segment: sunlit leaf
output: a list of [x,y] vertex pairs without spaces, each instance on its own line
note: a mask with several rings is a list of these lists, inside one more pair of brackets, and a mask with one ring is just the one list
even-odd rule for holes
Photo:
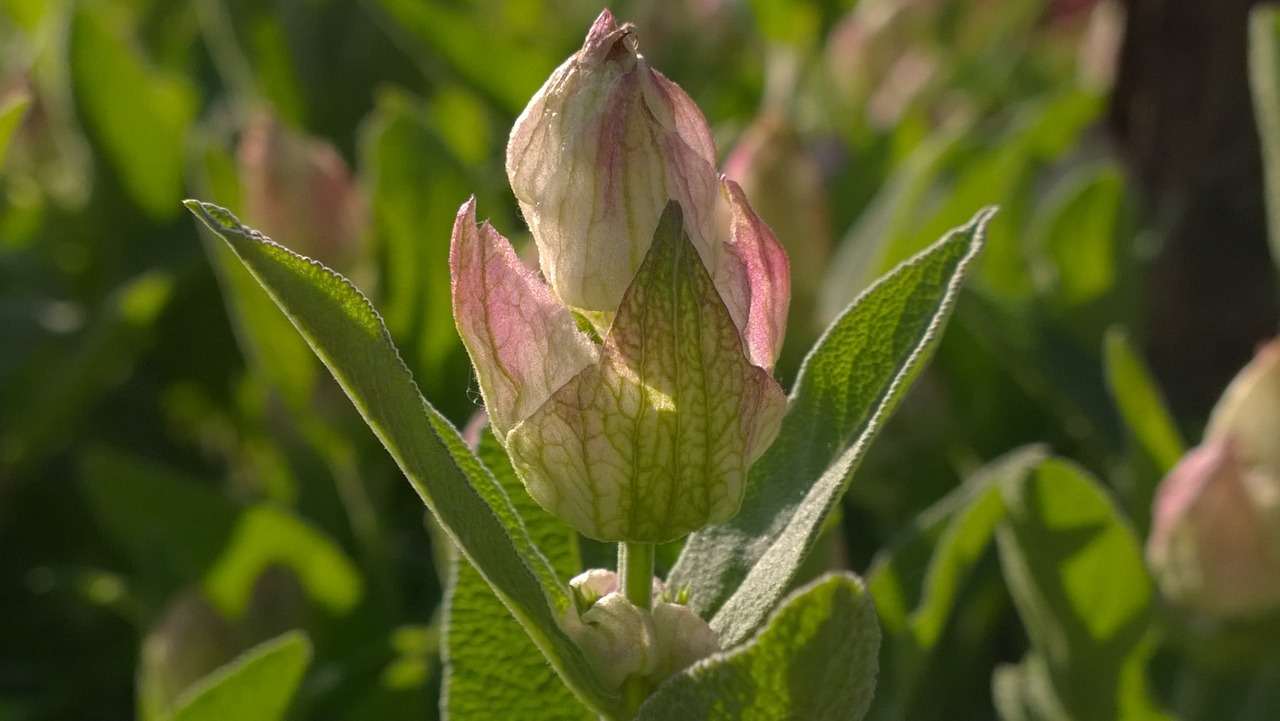
[[691,535],[669,580],[675,587],[689,586],[691,607],[710,621],[724,643],[731,645],[747,638],[774,607],[821,530],[824,519],[839,500],[868,445],[930,355],[971,262],[981,248],[983,229],[994,211],[988,209],[874,285],[832,325],[806,361],[795,386],[779,438],[751,470],[748,490],[740,514],[727,523]]
[[213,230],[223,237],[290,318],[331,371],[422,498],[463,553],[484,576],[566,682],[584,702],[602,711],[614,708],[620,700],[602,687],[579,649],[560,628],[558,616],[569,608],[568,592],[545,557],[537,550],[505,491],[462,442],[455,429],[423,399],[390,339],[385,325],[365,297],[344,278],[242,226],[230,213],[216,206],[189,201],[187,206]]
[[[446,601],[444,660],[446,665],[441,705],[451,721],[486,721],[493,718],[526,719],[530,721],[588,721],[596,717],[580,704],[543,658],[528,635],[493,592],[492,588],[466,559],[455,555]],[[495,437],[486,429],[477,452],[507,492],[539,549],[544,552],[562,578],[569,578],[579,572],[576,533],[540,508],[527,494]]]
[[171,717],[171,721],[278,721],[284,718],[312,655],[311,644],[303,633],[294,630],[249,650],[239,658],[214,672],[196,685],[179,700]]
[[848,573],[823,577],[786,598],[758,635],[741,646],[706,659],[670,678],[641,708],[639,720],[698,719],[709,721],[762,721],[780,719],[861,719],[869,707],[874,692],[880,636],[874,606],[860,580]]

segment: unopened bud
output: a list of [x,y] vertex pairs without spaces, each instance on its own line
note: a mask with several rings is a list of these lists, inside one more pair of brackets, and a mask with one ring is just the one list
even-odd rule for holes
[[1274,340],[1261,348],[1252,361],[1241,370],[1228,386],[1213,410],[1205,434],[1206,440],[1229,438],[1234,442],[1241,462],[1247,466],[1263,468],[1280,478],[1280,340]]
[[[581,574],[570,582],[576,601],[575,607],[570,609],[565,624],[566,631],[583,650],[602,682],[614,688],[619,688],[628,677],[642,677],[650,688],[654,688],[672,674],[719,650],[717,639],[707,623],[686,606],[659,600],[654,603],[652,610],[640,609],[619,592],[618,575],[612,571],[594,569]],[[652,588],[654,598],[665,597],[666,590],[660,579],[654,578]]]
[[1209,617],[1222,620],[1260,616],[1280,607],[1280,547],[1275,542],[1275,529],[1280,517],[1280,487],[1275,476],[1244,464],[1237,453],[1237,445],[1228,439],[1210,440],[1189,452],[1161,483],[1155,502],[1153,526],[1146,550],[1147,560],[1164,596]]
[[544,275],[561,302],[583,311],[612,313],[644,258],[669,200],[677,200],[685,214],[690,238],[707,267],[715,268],[718,249],[712,241],[716,196],[715,147],[704,117],[684,91],[656,70],[639,53],[633,26],[619,25],[607,9],[595,21],[581,49],[555,71],[517,120],[510,137],[506,163],[507,174],[536,242]]
[[[792,276],[789,328],[804,334],[815,325],[814,310],[816,297],[833,243],[827,191],[816,163],[809,157],[789,121],[780,112],[766,111],[749,127],[725,161],[724,177],[736,181],[758,215],[771,229],[787,253],[791,267],[798,270]],[[721,206],[720,225],[726,229],[731,219]]]
[[238,149],[238,160],[245,198],[246,215],[256,227],[282,245],[343,272],[349,272],[360,256],[366,221],[365,201],[345,162],[335,148],[326,142],[291,131],[270,115],[260,115],[250,122],[242,134]]

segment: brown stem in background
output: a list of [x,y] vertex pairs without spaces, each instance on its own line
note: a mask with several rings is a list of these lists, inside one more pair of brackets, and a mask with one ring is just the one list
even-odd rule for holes
[[1143,193],[1147,225],[1164,244],[1148,270],[1143,336],[1145,352],[1178,417],[1199,424],[1234,373],[1250,359],[1255,346],[1277,332],[1276,283],[1268,253],[1260,152],[1251,105],[1246,62],[1247,14],[1255,0],[1124,0],[1128,17],[1110,121],[1122,155]]

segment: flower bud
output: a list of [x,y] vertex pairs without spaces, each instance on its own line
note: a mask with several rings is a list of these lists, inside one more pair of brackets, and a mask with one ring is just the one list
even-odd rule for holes
[[[619,28],[606,10],[595,23],[582,50],[556,71],[516,124],[508,152],[508,171],[536,240],[545,281],[520,263],[507,241],[487,224],[476,225],[474,199],[457,216],[450,253],[454,317],[473,363],[492,426],[531,496],[545,509],[589,537],[604,541],[665,542],[735,515],[743,498],[748,468],[776,437],[787,400],[770,373],[782,345],[790,293],[789,264],[775,236],[751,209],[738,185],[725,179],[722,186],[732,219],[726,237],[712,242],[716,180],[710,163],[715,154],[704,119],[680,89],[651,69],[636,52],[630,27]],[[598,324],[598,336],[579,330],[575,308]]]
[[1272,341],[1234,378],[1211,413],[1203,444],[1189,452],[1163,481],[1157,493],[1152,532],[1146,551],[1164,595],[1201,613],[1219,620],[1256,617],[1280,609],[1280,437],[1280,341]]
[[605,685],[612,688],[620,688],[628,676],[646,676],[651,673],[656,659],[654,652],[655,634],[653,618],[650,613],[635,606],[620,592],[614,591],[601,598],[582,614],[580,622],[568,624],[569,634],[584,652],[590,664]]
[[1242,464],[1263,468],[1280,478],[1280,340],[1274,340],[1261,348],[1253,360],[1240,371],[1224,392],[1212,412],[1205,433],[1206,439],[1230,438],[1235,441]]
[[[643,677],[653,689],[672,674],[719,650],[719,643],[709,625],[686,606],[659,600],[648,610],[637,608],[620,592],[617,573],[593,568],[569,582],[577,602],[569,611],[564,624],[567,632],[583,650],[592,666],[605,684],[618,689],[629,676]],[[665,587],[659,579],[653,578],[653,598],[665,596]]]
[[1280,547],[1274,542],[1274,529],[1280,518],[1280,488],[1274,475],[1244,465],[1233,441],[1223,438],[1211,440],[1189,452],[1162,482],[1156,497],[1152,530],[1146,549],[1147,560],[1165,597],[1211,618],[1222,620],[1260,616],[1280,607]]
[[655,659],[651,676],[659,684],[671,675],[720,650],[718,639],[708,623],[699,617],[688,607],[681,604],[660,601],[655,603],[652,611],[655,631]]
[[284,127],[272,115],[260,115],[251,121],[242,134],[237,152],[247,214],[255,226],[278,242],[301,254],[311,257],[343,272],[349,272],[360,256],[366,218],[365,201],[340,154],[328,143],[296,133]]
[[579,310],[606,313],[614,311],[646,254],[668,200],[675,199],[685,212],[691,241],[708,268],[717,264],[712,224],[716,196],[715,147],[704,117],[684,91],[650,66],[638,52],[633,26],[618,25],[607,9],[595,21],[582,48],[555,71],[517,120],[508,143],[506,165],[509,180],[538,246],[542,270],[559,301]]
[[[803,333],[817,330],[814,312],[817,294],[833,242],[827,192],[816,163],[806,154],[798,136],[786,118],[778,112],[766,111],[746,131],[725,161],[724,176],[738,183],[762,220],[768,224],[786,250],[792,267],[807,270],[792,279],[791,317],[788,322],[794,333],[798,326]],[[720,226],[728,223],[727,213],[721,213]]]

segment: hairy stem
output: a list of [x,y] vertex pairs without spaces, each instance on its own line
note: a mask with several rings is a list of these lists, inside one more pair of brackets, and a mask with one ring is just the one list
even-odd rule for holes
[[[652,582],[654,569],[655,545],[648,543],[638,543],[622,542],[618,548],[618,572],[623,595],[636,607],[648,611],[652,605]],[[631,675],[624,683],[622,690],[626,718],[633,718],[648,694],[648,689],[643,678]]]

